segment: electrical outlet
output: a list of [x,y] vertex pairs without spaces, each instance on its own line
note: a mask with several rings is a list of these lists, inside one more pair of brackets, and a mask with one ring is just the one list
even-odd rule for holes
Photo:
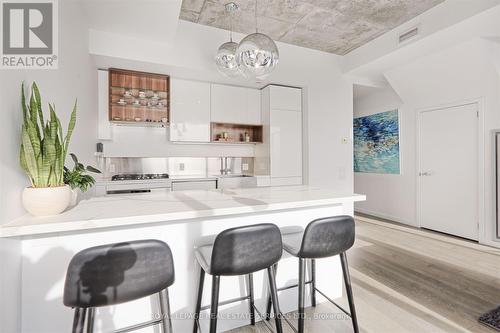
[[180,171],[184,171],[185,169],[185,164],[183,163],[179,163],[179,169]]
[[345,137],[343,138],[342,139],[342,144],[348,144],[349,142],[349,138]]
[[242,171],[248,171],[249,167],[250,166],[246,163],[243,163],[242,166]]

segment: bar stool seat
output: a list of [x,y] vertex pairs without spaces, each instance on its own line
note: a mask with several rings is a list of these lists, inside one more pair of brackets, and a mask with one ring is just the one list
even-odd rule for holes
[[292,231],[282,230],[283,247],[286,252],[296,257],[299,255],[304,232],[303,228],[301,231],[297,231],[293,232]]
[[213,245],[203,245],[205,246],[200,246],[196,247],[195,252],[195,257],[197,261],[200,265],[201,267],[206,273],[211,274],[211,268],[210,266],[213,248]]

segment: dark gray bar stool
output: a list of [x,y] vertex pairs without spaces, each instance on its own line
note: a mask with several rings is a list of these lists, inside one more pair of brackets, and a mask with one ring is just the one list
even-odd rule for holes
[[[217,235],[213,244],[200,246],[195,249],[195,256],[201,267],[195,313],[193,332],[197,333],[199,329],[199,319],[200,311],[210,308],[210,333],[216,333],[217,324],[218,306],[245,300],[249,301],[250,318],[251,324],[255,325],[255,311],[260,314],[254,305],[253,282],[253,273],[267,268],[271,301],[275,313],[280,313],[277,295],[276,284],[273,267],[280,259],[282,254],[282,238],[279,228],[273,224],[258,224],[254,225],[232,228],[224,231]],[[247,275],[249,292],[246,296],[219,303],[220,276],[236,276],[238,275]],[[212,275],[211,306],[201,307],[205,273]],[[282,333],[282,328],[280,316],[275,316],[276,332]],[[272,329],[266,321],[268,328]]]
[[[299,290],[298,295],[298,331],[293,327],[289,321],[285,318],[292,328],[300,333],[304,333],[304,315],[305,284],[311,284],[311,300],[312,306],[316,306],[316,291],[318,292],[352,319],[353,329],[355,333],[359,332],[356,313],[354,303],[351,283],[346,254],[346,251],[351,248],[354,243],[355,237],[355,226],[354,219],[350,216],[334,216],[315,220],[309,223],[304,231],[289,232],[283,231],[283,246],[286,252],[299,259],[299,280],[298,285],[293,285],[278,289],[278,291],[289,289],[298,286]],[[346,290],[350,309],[350,313],[344,309],[318,289],[316,287],[315,259],[336,256],[340,256]],[[306,260],[310,260],[311,266],[311,281],[305,281]],[[268,299],[267,315],[271,312],[270,300]],[[277,270],[277,263],[273,269]]]
[[87,333],[93,332],[95,309],[98,307],[114,305],[157,294],[159,298],[160,310],[160,318],[117,330],[114,332],[126,332],[154,325],[160,324],[164,333],[172,331],[168,293],[168,287],[174,283],[174,266],[171,251],[168,245],[158,240],[143,240],[104,245],[86,249],[76,254],[72,259],[68,267],[64,290],[64,305],[75,309],[72,333],[83,333],[86,322]]

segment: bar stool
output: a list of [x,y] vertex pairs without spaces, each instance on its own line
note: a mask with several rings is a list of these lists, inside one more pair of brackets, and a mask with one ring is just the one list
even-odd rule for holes
[[[273,265],[278,262],[282,254],[282,240],[279,228],[273,224],[258,224],[254,225],[233,228],[223,231],[216,236],[214,243],[209,245],[197,246],[195,250],[195,256],[201,268],[200,273],[194,320],[193,332],[197,333],[199,329],[199,321],[200,311],[210,308],[210,333],[216,333],[217,324],[218,306],[245,300],[249,300],[250,318],[251,325],[255,325],[255,311],[261,315],[254,305],[253,282],[253,273],[267,268],[271,301],[275,313],[280,313],[277,295],[276,283],[274,274]],[[249,292],[246,296],[219,303],[220,276],[236,276],[238,275],[247,275]],[[212,281],[211,302],[210,306],[201,307],[205,273],[212,275]],[[276,332],[282,333],[281,319],[276,315]],[[266,326],[271,330],[270,325],[265,322]]]
[[[305,285],[310,283],[311,289],[311,302],[313,307],[316,306],[316,291],[322,295],[329,301],[351,318],[354,332],[358,333],[359,331],[354,303],[351,283],[346,254],[346,251],[351,248],[354,243],[355,237],[355,226],[354,219],[350,216],[337,216],[317,219],[309,223],[305,230],[290,232],[283,231],[283,246],[286,252],[299,259],[299,284],[277,289],[279,291],[298,287],[298,330],[285,318],[288,324],[296,331],[300,333],[304,333],[304,311]],[[315,259],[335,256],[340,255],[344,281],[350,309],[350,313],[340,306],[316,287]],[[306,260],[310,260],[311,268],[311,281],[305,281]],[[266,314],[268,320],[271,309],[270,303],[269,298]],[[277,271],[277,263],[273,268]]]
[[72,259],[68,267],[65,284],[63,302],[67,306],[75,309],[72,333],[82,333],[86,324],[88,333],[93,332],[95,309],[99,307],[114,305],[157,294],[159,299],[160,311],[160,318],[120,329],[114,332],[126,332],[158,324],[162,326],[162,332],[172,332],[169,301],[167,288],[174,283],[174,265],[171,251],[168,245],[161,241],[155,240],[142,240],[98,246],[86,249],[76,254]]

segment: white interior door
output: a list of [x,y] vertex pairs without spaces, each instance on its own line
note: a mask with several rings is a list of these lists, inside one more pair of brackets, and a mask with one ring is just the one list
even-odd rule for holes
[[419,174],[420,190],[420,223],[422,227],[474,240],[478,240],[478,108],[477,103],[424,112],[421,113],[420,124],[420,170]]

